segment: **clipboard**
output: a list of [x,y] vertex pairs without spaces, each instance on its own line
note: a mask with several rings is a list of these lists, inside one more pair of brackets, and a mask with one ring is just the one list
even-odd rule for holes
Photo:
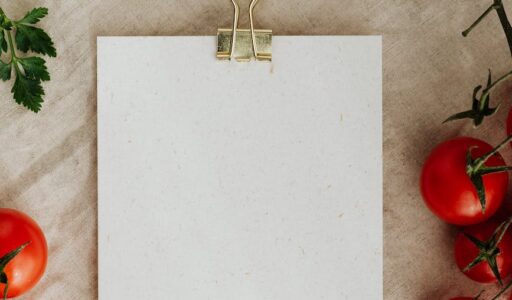
[[[204,299],[241,300],[382,299],[382,54],[380,37],[329,36],[272,36],[272,52],[264,49],[247,29],[236,29],[235,44],[244,43],[251,46],[233,46],[222,41],[229,40],[229,32],[220,29],[218,37],[98,37],[98,200],[99,300],[122,299],[187,300]],[[226,63],[220,60],[232,58],[238,60],[257,59],[260,52],[267,63]],[[218,58],[212,50],[216,43],[224,45],[220,52],[232,51]],[[321,48],[323,56],[307,55]]]

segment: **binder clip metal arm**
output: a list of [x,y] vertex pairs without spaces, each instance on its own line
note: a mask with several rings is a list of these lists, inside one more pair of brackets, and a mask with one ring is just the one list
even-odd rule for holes
[[250,29],[239,29],[238,26],[240,10],[236,0],[231,0],[234,7],[234,16],[232,29],[218,29],[218,34],[217,59],[230,60],[234,58],[238,61],[249,61],[253,58],[260,61],[272,61],[272,30],[260,29],[254,29],[254,9],[259,0],[251,0],[249,11],[250,25]]

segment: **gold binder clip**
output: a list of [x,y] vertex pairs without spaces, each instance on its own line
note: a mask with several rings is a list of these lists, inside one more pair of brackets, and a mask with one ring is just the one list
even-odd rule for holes
[[254,29],[253,14],[254,8],[259,0],[252,0],[249,9],[250,25],[250,29],[238,29],[239,13],[239,6],[236,0],[231,0],[234,7],[234,16],[232,29],[218,29],[217,38],[218,36],[217,59],[231,60],[233,57],[238,61],[250,61],[253,57],[261,61],[272,61],[272,30],[268,30]]

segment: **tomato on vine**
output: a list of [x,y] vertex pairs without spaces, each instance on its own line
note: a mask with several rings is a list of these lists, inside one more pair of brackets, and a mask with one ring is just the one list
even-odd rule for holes
[[512,169],[506,165],[502,157],[498,152],[500,148],[511,140],[512,135],[494,149],[488,144],[478,139],[467,137],[460,137],[448,140],[435,147],[424,164],[420,180],[421,190],[424,201],[431,211],[441,219],[448,223],[458,225],[471,225],[483,222],[493,215],[501,205],[506,194],[508,183],[508,175],[506,171]]
[[502,279],[508,276],[512,271],[512,236],[507,231],[512,221],[512,219],[502,223],[492,222],[488,222],[468,227],[458,234],[455,243],[454,252],[456,263],[459,268],[466,276],[475,281],[482,283],[488,283],[497,282],[502,284]]

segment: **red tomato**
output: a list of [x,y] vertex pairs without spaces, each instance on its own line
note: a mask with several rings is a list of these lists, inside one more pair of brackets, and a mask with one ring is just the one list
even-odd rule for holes
[[[462,232],[457,235],[455,243],[455,259],[458,267],[462,271],[479,255],[480,251],[476,245],[465,236]],[[512,271],[512,236],[508,230],[497,245],[499,252],[496,256],[496,264],[498,268],[501,279],[505,279]],[[468,277],[473,280],[482,283],[489,283],[496,282],[497,279],[486,261],[482,261],[464,273]],[[493,222],[488,222],[464,228],[464,232],[484,242],[491,238],[499,223]]]
[[[483,175],[483,181],[486,197],[486,206],[485,215],[482,211],[482,207],[475,188],[466,172],[466,155],[469,149],[474,147],[471,152],[474,159],[482,156],[494,148],[481,140],[468,137],[459,137],[444,142],[437,146],[428,157],[423,167],[420,184],[424,201],[433,213],[446,222],[458,225],[470,225],[480,223],[493,215],[501,205],[506,194],[508,182],[508,176],[506,172]],[[502,166],[506,164],[503,159],[498,153],[488,159],[484,166]]]
[[[4,270],[8,279],[9,287],[7,295],[9,298],[19,296],[36,285],[44,273],[47,262],[47,244],[44,235],[42,231],[35,221],[26,215],[18,211],[10,209],[0,208],[0,258],[18,248],[29,241],[29,244],[13,259],[8,263]],[[0,284],[0,296],[4,297],[4,291],[5,285]]]

